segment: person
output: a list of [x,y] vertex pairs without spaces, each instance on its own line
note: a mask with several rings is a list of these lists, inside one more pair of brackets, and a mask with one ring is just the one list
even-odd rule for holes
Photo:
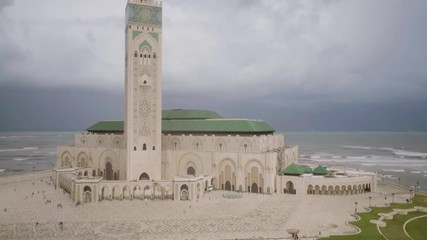
[[37,221],[36,223],[36,227],[38,227],[39,223]]

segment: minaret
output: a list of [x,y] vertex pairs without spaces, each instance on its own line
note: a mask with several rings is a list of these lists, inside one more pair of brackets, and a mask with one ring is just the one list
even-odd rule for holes
[[151,0],[128,0],[126,11],[126,18],[125,87],[125,133],[127,144],[127,167],[126,180],[160,180],[161,174],[161,97],[162,89],[161,84],[162,62],[162,5],[161,1]]

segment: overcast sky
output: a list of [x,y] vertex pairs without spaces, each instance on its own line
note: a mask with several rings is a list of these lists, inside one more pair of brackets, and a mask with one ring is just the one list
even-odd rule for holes
[[[279,131],[310,130],[332,130],[427,131],[427,1],[423,0],[359,0],[349,1],[327,0],[286,0],[165,0],[163,4],[163,108],[190,108],[214,110],[226,117],[241,117],[263,119]],[[124,24],[125,0],[0,0],[0,130],[77,130],[86,128],[98,120],[123,119],[124,53]]]

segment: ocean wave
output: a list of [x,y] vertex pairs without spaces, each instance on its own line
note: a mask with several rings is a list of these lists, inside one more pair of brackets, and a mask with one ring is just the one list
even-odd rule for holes
[[31,159],[29,158],[13,158],[14,161],[25,161]]
[[400,149],[390,148],[380,148],[380,149],[388,151],[390,151],[394,154],[401,157],[414,157],[427,158],[427,153],[420,152],[408,151]]
[[11,135],[9,136],[0,136],[0,139],[10,139],[25,138],[33,138],[38,136],[28,135],[19,136],[15,135]]
[[382,171],[387,172],[405,172],[405,170],[403,169],[385,169]]
[[411,173],[416,174],[421,174],[421,171],[411,171]]
[[0,172],[2,172],[6,171],[6,169],[0,169]]
[[361,149],[366,150],[373,149],[372,147],[364,146],[359,146],[345,145],[341,145],[340,147],[348,149]]
[[27,150],[36,150],[40,148],[36,147],[25,147],[22,149]]
[[25,148],[20,148],[4,149],[0,149],[0,152],[8,152],[21,151],[36,150],[39,148],[37,147],[23,147]]
[[364,166],[375,166],[378,164],[374,163],[364,163],[360,165]]

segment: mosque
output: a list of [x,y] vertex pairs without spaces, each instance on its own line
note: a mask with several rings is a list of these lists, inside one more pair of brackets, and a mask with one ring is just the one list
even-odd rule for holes
[[[271,194],[276,193],[303,194],[356,194],[374,190],[376,186],[376,176],[361,174],[344,181],[345,189],[341,187],[344,178],[306,178],[310,173],[300,171],[302,166],[298,165],[298,146],[286,146],[284,134],[276,134],[274,129],[263,121],[247,119],[228,119],[213,111],[185,109],[162,110],[162,2],[154,0],[128,0],[126,9],[125,44],[125,121],[101,121],[89,127],[84,133],[76,134],[73,146],[59,146],[57,150],[57,159],[55,173],[55,187],[68,192],[75,203],[95,202],[104,200],[143,199],[154,199],[193,200],[204,196],[207,191],[219,190]],[[333,187],[333,191],[325,190],[321,183],[325,179]]]

